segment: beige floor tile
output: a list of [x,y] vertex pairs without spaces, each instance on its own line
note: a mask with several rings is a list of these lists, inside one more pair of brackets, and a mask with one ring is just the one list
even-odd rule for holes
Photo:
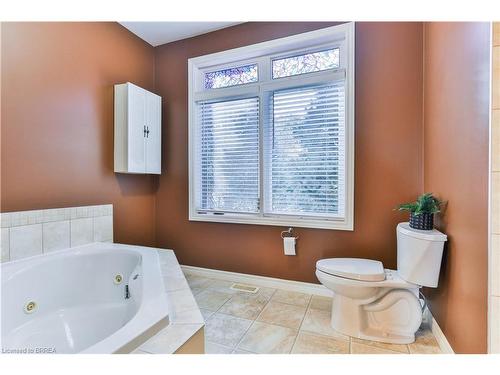
[[205,354],[231,354],[233,350],[233,349],[228,347],[210,342],[205,342]]
[[312,309],[308,309],[305,316],[304,320],[300,328],[301,331],[307,331],[313,333],[330,336],[335,338],[349,341],[349,336],[344,335],[334,330],[331,326],[330,318],[331,314],[331,311]]
[[212,279],[207,278],[199,276],[194,276],[189,274],[185,275],[185,276],[190,288],[199,288],[203,289],[206,288],[213,283],[214,280]]
[[[259,291],[255,294],[258,295],[262,300],[266,300],[269,301],[276,291],[276,289],[272,288],[263,287],[259,287]],[[249,295],[249,293],[243,292],[239,292],[240,295]]]
[[205,290],[193,296],[195,299],[199,307],[205,309],[209,310],[216,311],[227,301],[228,301],[231,295],[210,290]]
[[370,345],[366,345],[355,342],[351,342],[351,354],[403,354],[403,353],[395,351],[385,349]]
[[288,328],[269,324],[260,322],[255,322],[245,335],[237,348],[240,349],[262,354],[282,354],[289,353],[292,347],[298,331]]
[[150,353],[137,349],[133,351],[129,354],[150,354]]
[[207,320],[205,326],[205,337],[206,341],[222,345],[228,347],[234,348],[241,339],[252,323],[252,321],[250,320],[243,319],[224,314],[216,313]]
[[252,352],[251,352],[240,349],[236,349],[231,353],[234,354],[257,354]]
[[300,332],[292,350],[292,354],[349,354],[349,341],[341,340],[325,336],[313,334],[305,332]]
[[199,309],[202,315],[202,316],[205,321],[212,316],[216,312],[209,310],[203,309]]
[[291,305],[283,303],[278,302],[270,301],[265,307],[260,315],[257,320],[263,322],[282,326],[298,330],[301,324],[305,314],[306,308],[301,306]]
[[416,338],[415,342],[408,345],[411,354],[438,354],[442,353],[438,343],[431,331],[426,327],[422,327],[416,332],[415,337]]
[[234,283],[235,282],[225,280],[213,279],[213,281],[208,285],[207,289],[208,289],[228,294],[235,294],[239,292],[230,288]]
[[255,293],[257,294],[243,292],[239,292],[236,296],[239,298],[254,301],[260,304],[264,305],[269,302],[270,298],[270,295],[266,293]]
[[396,344],[377,342],[378,341],[365,340],[352,337],[350,342],[377,347],[383,349],[389,350],[396,351],[408,354],[409,353],[408,346],[406,345]]
[[200,293],[205,290],[207,289],[201,288],[190,288],[193,295],[194,296]]
[[267,303],[267,300],[263,300],[262,298],[257,295],[234,295],[230,300],[223,305],[219,312],[243,318],[252,320],[256,319],[259,314]]
[[313,295],[311,300],[310,307],[310,308],[315,309],[330,311],[331,311],[333,299],[329,297],[317,296]]
[[277,289],[272,298],[272,300],[278,302],[307,307],[311,298],[311,295],[297,292],[283,290]]

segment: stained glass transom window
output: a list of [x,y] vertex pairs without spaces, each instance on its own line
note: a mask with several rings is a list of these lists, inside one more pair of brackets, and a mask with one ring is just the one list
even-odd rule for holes
[[272,71],[273,79],[320,71],[337,68],[340,66],[340,52],[338,47],[333,49],[300,55],[274,60],[272,62]]
[[258,69],[257,64],[251,64],[249,65],[241,66],[205,73],[205,88],[208,89],[220,88],[257,82],[258,80]]

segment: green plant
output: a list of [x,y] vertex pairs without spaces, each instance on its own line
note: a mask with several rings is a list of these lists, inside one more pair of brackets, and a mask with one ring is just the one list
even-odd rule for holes
[[396,209],[400,211],[408,211],[416,215],[424,214],[425,213],[432,214],[440,212],[440,209],[442,202],[433,196],[432,193],[425,193],[419,196],[415,202],[407,203],[400,204]]

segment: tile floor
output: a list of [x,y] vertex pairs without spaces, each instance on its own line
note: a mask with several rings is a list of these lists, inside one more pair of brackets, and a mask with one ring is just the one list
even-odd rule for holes
[[186,274],[186,277],[205,320],[205,350],[207,354],[253,354],[257,353],[300,354],[426,354],[441,353],[438,343],[430,330],[424,324],[418,332],[416,341],[408,345],[387,344],[351,338],[334,331],[330,325],[330,298],[289,291],[261,287],[256,294],[234,291],[229,288],[234,282]]

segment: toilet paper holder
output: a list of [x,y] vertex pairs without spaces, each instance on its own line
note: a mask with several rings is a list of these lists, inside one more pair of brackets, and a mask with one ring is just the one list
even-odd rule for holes
[[284,239],[286,237],[295,237],[296,241],[299,237],[300,236],[295,236],[293,232],[293,228],[289,227],[288,230],[282,231],[281,234],[281,238]]

